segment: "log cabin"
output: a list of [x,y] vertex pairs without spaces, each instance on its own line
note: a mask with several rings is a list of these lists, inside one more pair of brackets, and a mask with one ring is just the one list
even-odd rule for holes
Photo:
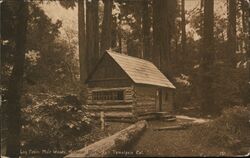
[[87,108],[92,115],[96,117],[100,117],[100,113],[104,112],[106,118],[113,120],[127,120],[136,121],[144,116],[151,115],[158,112],[171,112],[173,109],[173,100],[175,87],[152,62],[147,61],[139,58],[133,57],[123,54],[117,53],[108,49],[98,62],[94,69],[89,75],[86,81],[87,87]]

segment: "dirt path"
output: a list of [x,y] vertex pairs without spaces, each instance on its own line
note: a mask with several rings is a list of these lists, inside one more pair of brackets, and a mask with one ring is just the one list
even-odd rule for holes
[[175,122],[171,122],[153,121],[148,122],[148,128],[138,141],[133,146],[130,150],[131,150],[135,153],[141,153],[133,155],[136,156],[190,156],[209,156],[230,155],[230,153],[224,149],[220,149],[216,147],[207,147],[202,144],[198,144],[191,141],[192,129],[196,127],[194,126],[184,130],[158,131],[153,130],[154,128],[172,125],[176,125],[177,123],[191,121],[189,120],[184,121],[179,119]]

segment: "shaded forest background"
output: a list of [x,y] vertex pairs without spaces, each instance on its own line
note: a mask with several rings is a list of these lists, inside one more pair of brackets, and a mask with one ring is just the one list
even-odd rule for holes
[[[78,32],[69,29],[65,31],[64,39],[61,35],[62,21],[53,22],[45,13],[40,4],[46,3],[50,5],[51,1],[32,1],[28,2],[11,0],[1,3],[1,53],[1,90],[2,102],[1,109],[2,113],[7,114],[7,126],[10,137],[7,141],[7,154],[17,157],[23,137],[27,139],[32,132],[37,140],[46,137],[53,142],[50,147],[61,146],[61,141],[54,142],[54,137],[64,138],[66,134],[68,141],[77,134],[87,133],[91,126],[91,121],[81,106],[85,101],[85,86],[84,81],[106,49],[112,49],[118,52],[152,61],[177,87],[175,95],[175,113],[186,113],[191,110],[190,115],[219,115],[226,108],[238,105],[245,106],[249,105],[250,99],[250,66],[249,62],[250,54],[250,43],[249,0],[231,0],[225,1],[225,14],[221,15],[213,13],[215,4],[213,0],[200,0],[200,6],[196,6],[193,10],[187,12],[185,8],[185,0],[137,0],[133,1],[125,0],[107,0],[103,1],[93,0],[73,0],[69,1],[63,0],[57,2],[67,9],[78,7]],[[22,130],[27,130],[28,135],[21,135]],[[54,126],[53,132],[48,132],[50,126]],[[72,100],[79,107],[71,106]],[[194,31],[187,33],[187,28]],[[28,140],[31,145],[33,140]]]

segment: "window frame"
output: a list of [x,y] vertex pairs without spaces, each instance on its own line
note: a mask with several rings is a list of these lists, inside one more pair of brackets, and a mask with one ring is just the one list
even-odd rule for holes
[[92,91],[92,101],[124,101],[125,99],[125,90],[95,90],[97,91]]

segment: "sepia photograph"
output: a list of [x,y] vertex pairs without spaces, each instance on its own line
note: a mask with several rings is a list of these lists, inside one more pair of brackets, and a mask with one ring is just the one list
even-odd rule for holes
[[57,158],[142,157],[250,157],[250,0],[0,0],[0,36],[1,48],[0,52],[1,66],[0,105],[1,129],[1,158]]

